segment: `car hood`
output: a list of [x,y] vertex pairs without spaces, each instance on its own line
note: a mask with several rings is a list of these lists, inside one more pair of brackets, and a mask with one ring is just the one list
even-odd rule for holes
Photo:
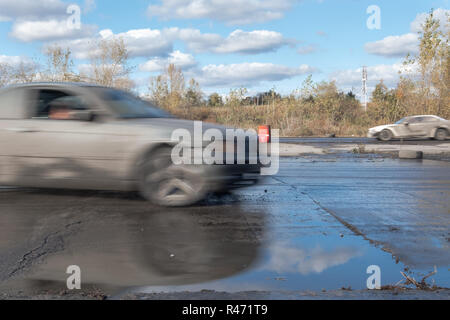
[[383,125],[379,126],[369,129],[369,131],[376,132],[380,132],[386,129],[392,128],[396,126],[395,124],[391,124],[389,125]]
[[[162,139],[170,139],[174,130],[181,129],[188,130],[193,135],[194,131],[195,121],[172,118],[147,118],[143,119],[130,119],[116,120],[116,125],[125,126],[127,132],[134,132],[139,135],[143,134],[146,135],[150,135],[159,140]],[[235,128],[204,122],[202,122],[202,135],[209,129],[218,129],[222,134],[225,139],[227,129],[235,129]]]
[[[143,119],[132,119],[119,121],[122,123],[135,126],[147,127],[151,126],[151,127],[167,129],[171,131],[178,129],[186,129],[192,131],[194,130],[195,121],[187,120],[183,119],[169,118],[147,118]],[[214,128],[219,130],[225,133],[227,129],[233,129],[221,125],[202,122],[203,131]]]

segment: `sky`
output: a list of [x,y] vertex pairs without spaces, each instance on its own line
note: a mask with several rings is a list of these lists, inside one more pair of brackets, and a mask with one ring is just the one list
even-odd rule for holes
[[182,68],[186,78],[196,78],[206,95],[215,92],[226,94],[232,88],[246,87],[251,94],[273,89],[286,95],[301,87],[307,75],[311,75],[314,81],[335,80],[340,89],[361,94],[361,66],[368,66],[369,91],[382,79],[390,88],[395,86],[403,58],[409,53],[415,54],[418,49],[418,32],[426,14],[432,10],[444,26],[449,9],[449,0],[212,0],[71,0],[0,0],[0,62],[45,64],[43,53],[47,46],[55,44],[71,47],[77,69],[88,68],[88,58],[92,51],[92,44],[96,39],[122,37],[127,45],[130,56],[130,64],[134,67],[132,77],[140,94],[146,93],[150,77],[157,75],[171,62]]

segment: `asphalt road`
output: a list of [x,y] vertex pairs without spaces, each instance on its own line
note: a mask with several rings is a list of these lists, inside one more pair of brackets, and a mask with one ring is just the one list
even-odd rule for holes
[[[211,198],[192,208],[166,209],[152,206],[133,194],[39,190],[0,190],[0,297],[34,297],[38,294],[46,294],[53,298],[64,298],[66,293],[66,267],[77,264],[81,269],[84,296],[97,297],[98,292],[118,297],[158,298],[163,297],[190,298],[186,291],[202,293],[200,297],[226,297],[253,298],[264,291],[263,297],[276,298],[278,292],[317,292],[317,297],[331,290],[347,289],[360,290],[366,289],[367,267],[373,265],[381,267],[383,285],[395,284],[403,279],[401,271],[420,280],[436,268],[437,274],[426,279],[427,284],[450,288],[450,163],[438,161],[404,161],[373,156],[351,156],[337,158],[331,155],[282,159],[280,174],[268,178],[260,185],[239,191],[235,194]],[[351,298],[366,297],[367,291],[346,291]],[[440,290],[430,297],[449,299],[449,292]],[[405,292],[405,298],[423,297],[424,292]],[[394,297],[390,292],[382,294],[385,299]],[[205,290],[223,291],[226,295],[210,292]]]

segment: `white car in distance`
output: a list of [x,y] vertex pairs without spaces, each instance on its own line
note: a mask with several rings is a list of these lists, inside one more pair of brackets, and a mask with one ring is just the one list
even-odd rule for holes
[[420,116],[413,116],[404,118],[394,124],[379,126],[369,129],[368,136],[370,138],[376,138],[382,141],[389,141],[393,139],[424,138],[430,138],[443,141],[450,137],[450,121],[444,119],[433,115],[422,115]]

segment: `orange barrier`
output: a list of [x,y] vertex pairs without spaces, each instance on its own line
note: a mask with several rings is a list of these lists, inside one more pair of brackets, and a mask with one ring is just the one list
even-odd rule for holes
[[258,132],[259,142],[262,143],[270,143],[271,141],[271,130],[270,126],[265,125],[263,126],[259,126],[258,128]]

